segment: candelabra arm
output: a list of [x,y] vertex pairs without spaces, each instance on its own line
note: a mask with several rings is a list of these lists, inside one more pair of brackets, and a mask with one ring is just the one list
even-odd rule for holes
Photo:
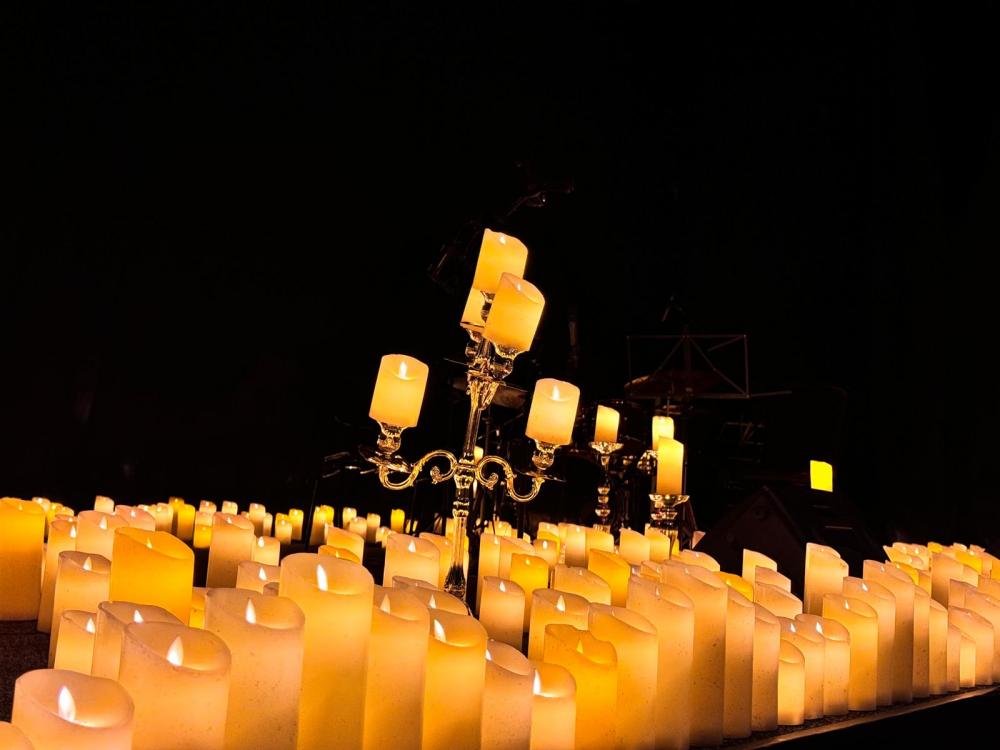
[[[412,487],[423,469],[432,461],[436,459],[442,459],[447,466],[443,471],[440,465],[431,466],[430,475],[432,483],[436,484],[446,481],[452,477],[458,464],[458,460],[451,452],[444,450],[436,450],[427,454],[411,465],[396,457],[388,457],[377,455],[368,459],[378,466],[378,477],[381,484],[386,488],[392,490],[402,490]],[[394,480],[393,475],[404,474],[403,478],[399,480]]]
[[[544,475],[539,472],[535,472],[519,475],[507,461],[501,457],[492,455],[483,457],[476,468],[476,480],[481,484],[489,489],[493,489],[500,480],[498,473],[494,471],[487,472],[485,467],[489,464],[494,464],[499,467],[504,476],[504,482],[508,495],[513,499],[519,502],[528,502],[536,497],[546,479]],[[531,488],[525,493],[518,492],[516,488],[516,481],[519,476],[523,476],[531,480]]]

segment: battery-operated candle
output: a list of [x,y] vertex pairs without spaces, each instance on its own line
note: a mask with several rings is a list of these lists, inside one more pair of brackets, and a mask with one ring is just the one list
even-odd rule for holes
[[486,658],[480,750],[523,750],[530,746],[533,687],[535,671],[529,661],[516,647],[494,640],[488,640],[486,650]]
[[36,620],[39,615],[44,554],[43,544],[46,525],[46,511],[40,504],[13,498],[1,498],[0,503],[0,620]]
[[538,288],[514,274],[506,272],[501,274],[491,309],[483,330],[483,336],[506,355],[511,356],[530,349],[544,309],[545,300]]
[[536,382],[525,432],[526,436],[538,442],[553,445],[568,445],[572,440],[572,432],[575,421],[580,394],[579,388],[571,383],[550,378],[544,378]]
[[429,369],[427,365],[413,357],[397,354],[382,356],[368,416],[381,424],[403,429],[413,427],[417,425],[428,377]]

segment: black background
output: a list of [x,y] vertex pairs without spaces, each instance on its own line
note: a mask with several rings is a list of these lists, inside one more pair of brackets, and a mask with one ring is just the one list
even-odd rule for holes
[[[527,386],[538,374],[573,379],[589,401],[618,397],[626,377],[625,334],[677,332],[678,317],[660,318],[673,297],[697,332],[748,333],[754,390],[791,389],[795,395],[759,407],[768,423],[766,452],[756,470],[786,471],[819,456],[837,464],[838,484],[891,536],[988,542],[997,537],[995,479],[998,436],[993,254],[998,242],[997,15],[995,2],[917,10],[903,3],[766,6],[755,4],[490,4],[457,12],[415,4],[358,7],[204,3],[165,3],[126,11],[101,3],[77,4],[48,17],[7,8],[7,87],[3,248],[3,362],[0,368],[0,487],[10,495],[46,494],[82,509],[96,492],[146,502],[171,494],[287,505],[308,498],[321,456],[374,438],[366,409],[380,354],[402,350],[432,363],[432,382],[421,427],[406,436],[408,453],[457,436],[444,380],[457,373],[441,358],[461,354],[464,333],[456,326],[476,249],[456,240],[484,223],[521,237],[532,251],[527,274],[547,295],[546,315],[535,347],[512,379]],[[574,189],[501,219],[517,198],[537,186]],[[705,480],[698,505],[709,520],[727,500]],[[579,322],[579,361],[569,362],[569,318]],[[692,465],[712,452],[692,424]],[[449,247],[439,284],[427,273]],[[350,497],[363,508],[381,495]]]

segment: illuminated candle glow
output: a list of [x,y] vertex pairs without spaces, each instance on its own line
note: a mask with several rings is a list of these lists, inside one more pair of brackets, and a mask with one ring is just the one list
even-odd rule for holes
[[519,277],[523,275],[527,259],[528,251],[524,243],[512,236],[485,228],[472,284],[473,289],[492,295],[497,292],[501,277],[505,273]]
[[13,498],[1,498],[0,503],[0,620],[36,620],[39,615],[44,554],[43,544],[46,525],[46,512],[39,504]]
[[683,477],[685,445],[675,439],[661,436],[657,450],[656,492],[663,495],[678,495],[683,493]]
[[479,619],[491,639],[505,643],[520,649],[522,641],[525,606],[525,592],[519,585],[509,580],[489,576],[484,579],[484,588]]
[[576,594],[593,603],[612,604],[612,593],[609,584],[602,578],[586,568],[563,565],[557,565],[553,574],[552,589]]
[[40,598],[37,627],[40,632],[51,632],[52,618],[56,576],[58,569],[59,554],[64,551],[75,551],[77,534],[75,521],[61,519],[53,521],[49,528],[48,539],[45,550],[44,574]]
[[370,418],[382,424],[389,425],[402,429],[414,427],[418,422],[429,372],[428,366],[415,358],[398,354],[390,354],[382,357],[372,398],[369,414]]
[[874,711],[877,705],[878,645],[878,616],[876,610],[862,601],[837,594],[824,594],[822,617],[840,622],[850,632],[850,675],[848,693],[848,709],[858,711]]
[[778,618],[761,605],[755,605],[754,641],[753,646],[753,677],[751,701],[751,731],[770,731],[777,727],[778,678],[781,632]]
[[525,435],[540,443],[555,445],[568,445],[572,440],[572,433],[575,421],[580,394],[579,388],[571,383],[550,378],[536,380]]
[[551,589],[540,589],[533,592],[528,639],[528,657],[539,662],[543,658],[546,627],[551,624],[565,624],[586,630],[588,622],[589,602],[581,596],[567,592]]
[[58,639],[56,644],[53,665],[54,669],[67,669],[89,675],[91,670],[94,642],[96,630],[95,613],[78,610],[66,610],[62,613]]
[[109,599],[109,587],[111,564],[101,556],[68,551],[60,553],[54,596],[53,616],[48,665],[53,667],[63,612],[67,610],[78,610],[95,613],[99,604]]
[[595,420],[595,427],[594,442],[599,442],[616,443],[617,441],[620,419],[620,414],[617,410],[604,406],[598,405]]
[[864,602],[874,609],[878,617],[877,693],[878,705],[891,705],[893,693],[893,642],[895,635],[895,597],[886,587],[874,581],[848,576],[843,579],[844,595]]
[[428,540],[403,534],[394,534],[389,538],[387,543],[382,585],[387,587],[395,585],[393,581],[394,577],[401,576],[425,581],[436,586],[440,576],[440,552],[437,546]]
[[120,660],[125,627],[131,623],[154,622],[177,624],[182,624],[174,615],[160,607],[151,605],[138,605],[127,602],[102,602],[97,609],[93,659],[91,675],[117,680],[119,675]]
[[252,522],[237,515],[218,513],[213,517],[212,537],[209,551],[206,584],[210,588],[235,586],[238,564],[246,560],[252,560],[255,540]]
[[422,737],[422,750],[478,750],[480,745],[486,665],[486,631],[476,619],[470,616],[439,611],[431,613],[429,628]]
[[529,350],[540,321],[545,303],[544,297],[536,286],[513,274],[504,272],[500,277],[493,303],[483,330],[483,336],[508,357]]
[[529,750],[575,750],[576,700],[576,686],[574,678],[568,670],[560,666],[533,660],[534,672],[532,692],[533,696],[531,723],[531,736]]
[[535,672],[527,658],[516,647],[494,640],[488,640],[486,648],[485,678],[482,705],[481,750],[523,750],[530,746],[532,720],[533,688]]

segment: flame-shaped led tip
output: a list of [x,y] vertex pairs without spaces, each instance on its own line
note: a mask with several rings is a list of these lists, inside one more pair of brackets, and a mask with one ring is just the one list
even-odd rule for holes
[[258,576],[259,580],[266,582],[267,580],[267,576],[264,568],[260,566]]
[[581,654],[585,653],[584,652],[584,649],[582,640],[580,640],[577,645],[576,647],[576,651]]
[[247,623],[252,624],[256,624],[257,620],[256,614],[256,610],[252,600],[248,599],[246,604],[245,617]]
[[505,235],[501,233],[498,236],[498,242],[501,244],[505,244],[507,243],[507,239]]
[[133,508],[130,512],[130,514],[131,518],[135,519],[136,517],[136,512]]
[[861,585],[861,589],[866,592],[870,591],[869,590],[869,586],[866,583],[862,582]]
[[815,624],[815,628],[818,633],[822,635],[823,633],[824,635],[821,623],[817,621]]
[[506,593],[506,587],[504,581],[501,580],[498,585],[500,592],[505,593]]
[[407,548],[409,552],[413,553],[417,552],[416,551],[415,541],[411,540]]
[[797,630],[794,622],[793,622],[789,624],[789,629],[791,633],[797,633]]
[[229,518],[226,518],[226,523],[231,525],[233,522],[231,517],[227,517]]
[[524,563],[527,567],[528,566],[532,563],[531,562],[530,558],[525,558]]
[[150,538],[147,538],[146,543],[147,548],[151,550],[152,548],[153,550],[153,546]]
[[433,625],[434,637],[438,640],[446,643],[446,636],[445,631],[443,627],[437,619],[433,620]]
[[263,549],[265,545],[265,540],[263,536],[262,536],[258,538],[257,545],[258,547]]
[[432,609],[436,609],[437,607],[436,600],[434,594],[432,593],[429,598],[428,605],[428,607]]
[[383,598],[383,599],[380,605],[380,609],[387,614],[391,614],[391,608],[390,599],[387,593]]
[[555,607],[556,607],[557,611],[564,612],[566,611],[566,603],[563,595],[561,593],[558,597]]
[[89,617],[85,626],[85,630],[89,633],[93,634],[96,633],[96,629],[94,621],[92,617]]
[[168,662],[175,666],[181,666],[183,663],[184,653],[183,644],[180,636],[177,636],[171,644],[166,654],[166,658]]
[[485,653],[485,657],[487,661],[493,661],[493,658],[491,653],[489,649],[486,649]]
[[81,568],[86,571],[93,571],[93,565],[92,560],[90,556],[87,556]]
[[57,700],[59,717],[70,722],[75,722],[76,718],[76,704],[70,691],[67,686],[62,686],[59,691]]
[[548,541],[546,540],[542,540],[542,548],[544,549],[548,549]]
[[560,398],[560,393],[557,385],[553,385],[552,390],[551,399],[558,401]]
[[542,695],[542,687],[541,683],[540,674],[536,669],[534,673],[533,686],[533,694],[538,696]]
[[77,538],[77,529],[75,525],[75,524],[70,527],[69,536],[74,539]]
[[328,577],[321,565],[317,564],[316,571],[317,587],[322,591],[328,591]]
[[102,517],[99,522],[99,528],[102,530],[107,530],[108,526],[106,517]]
[[140,624],[144,622],[144,619],[137,608],[133,613],[133,622]]
[[848,600],[847,602],[846,598],[843,603],[844,609],[846,610],[850,610],[850,605]]
[[400,360],[398,374],[400,378],[407,378],[407,365],[405,360]]

